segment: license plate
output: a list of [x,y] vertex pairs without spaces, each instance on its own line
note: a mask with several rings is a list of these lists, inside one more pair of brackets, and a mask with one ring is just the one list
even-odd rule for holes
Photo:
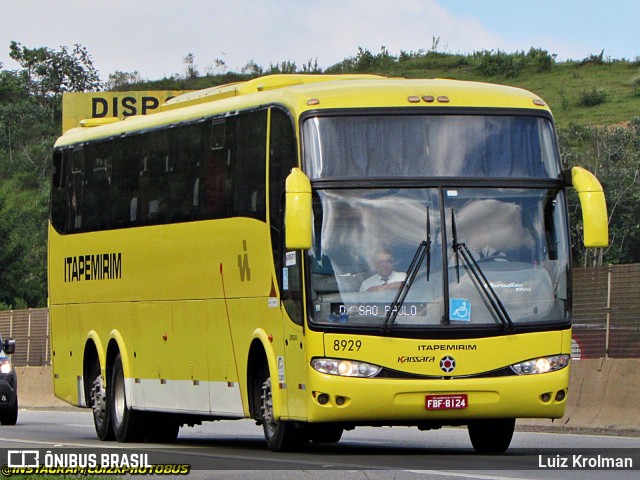
[[426,395],[425,404],[427,410],[446,410],[465,409],[468,405],[468,398],[467,394],[438,394],[436,395]]

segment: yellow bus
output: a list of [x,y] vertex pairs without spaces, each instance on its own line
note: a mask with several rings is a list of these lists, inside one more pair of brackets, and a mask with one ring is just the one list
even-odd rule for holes
[[97,437],[121,441],[174,441],[181,426],[212,420],[252,418],[262,426],[271,451],[339,441],[343,432],[359,426],[417,426],[420,430],[467,424],[472,445],[478,452],[503,452],[510,444],[516,418],[561,418],[566,405],[571,347],[571,268],[566,186],[573,185],[580,194],[586,246],[605,246],[608,240],[606,207],[600,183],[584,169],[562,170],[550,109],[538,96],[516,88],[447,80],[390,79],[374,76],[276,75],[185,94],[168,101],[158,113],[121,120],[88,120],[63,135],[54,147],[49,242],[49,295],[55,396],[73,405],[92,408]]

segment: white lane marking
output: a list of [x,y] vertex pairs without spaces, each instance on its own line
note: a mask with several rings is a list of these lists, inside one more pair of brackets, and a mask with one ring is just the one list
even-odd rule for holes
[[483,480],[523,480],[523,477],[510,477],[489,475],[485,475],[475,474],[468,472],[459,472],[432,470],[402,470],[405,472],[423,475],[433,475],[449,477],[457,477],[474,479]]

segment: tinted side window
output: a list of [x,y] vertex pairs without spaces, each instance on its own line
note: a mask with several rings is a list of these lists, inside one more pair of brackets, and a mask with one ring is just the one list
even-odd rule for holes
[[144,137],[142,147],[142,154],[139,160],[140,175],[139,180],[139,190],[138,205],[139,223],[143,225],[165,223],[167,219],[169,197],[169,138],[167,130],[152,132]]
[[170,149],[169,164],[168,203],[167,222],[183,222],[195,219],[198,212],[201,168],[204,163],[204,154],[203,127],[202,123],[183,127],[174,128],[169,131]]
[[141,136],[133,136],[114,141],[114,160],[112,168],[111,199],[111,228],[122,228],[137,225],[138,219],[138,194],[139,166],[141,154]]
[[266,221],[266,171],[266,142],[267,110],[231,117],[227,122],[227,134],[229,153],[231,184],[231,207],[233,216],[245,216]]
[[54,151],[53,162],[53,172],[51,196],[51,221],[54,228],[60,233],[66,233],[66,222],[68,207],[67,185],[69,180],[70,160],[70,149]]
[[98,143],[85,147],[85,160],[86,164],[85,177],[85,194],[82,209],[82,224],[80,230],[85,231],[90,231],[106,229],[110,227],[110,194],[112,175],[112,142]]
[[210,140],[204,165],[202,185],[199,189],[201,218],[223,218],[231,215],[229,190],[231,186],[230,167],[230,151],[227,146],[226,135],[226,119],[216,119],[210,126]]
[[82,213],[84,201],[85,185],[85,170],[84,151],[82,146],[77,146],[72,150],[71,155],[69,178],[67,189],[68,194],[67,215],[67,225],[65,231],[70,232],[82,231],[83,225],[83,220]]
[[267,111],[263,110],[204,122],[159,129],[153,131],[105,140],[54,152],[54,175],[52,181],[52,201],[51,214],[54,227],[62,233],[83,232],[155,224],[182,222],[200,219],[245,216],[266,221],[266,151]]

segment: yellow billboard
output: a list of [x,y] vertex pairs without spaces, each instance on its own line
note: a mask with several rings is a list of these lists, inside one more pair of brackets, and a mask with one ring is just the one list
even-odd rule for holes
[[78,126],[80,121],[86,119],[116,117],[122,119],[126,117],[152,113],[167,100],[188,91],[175,90],[167,91],[140,91],[118,92],[64,92],[63,97],[63,110],[62,129],[63,133],[70,129]]

